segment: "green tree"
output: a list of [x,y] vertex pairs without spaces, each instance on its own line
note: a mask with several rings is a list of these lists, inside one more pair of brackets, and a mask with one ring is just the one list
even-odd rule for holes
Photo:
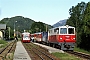
[[[15,24],[15,30],[19,32],[19,34],[24,32],[24,30],[29,31],[31,33],[33,31],[36,32],[36,31],[38,32],[38,31],[45,31],[45,25],[47,25],[48,26],[48,28],[51,28],[51,25],[45,24],[46,23],[38,22],[38,23],[36,23],[37,26],[35,26],[36,28],[32,30],[32,29],[30,29],[32,24],[35,22],[35,21],[29,18],[26,18],[21,16],[15,16],[15,17],[11,17],[11,18],[4,18],[0,21],[1,24],[3,24],[3,23],[6,24],[7,27],[10,27],[10,32],[12,33],[10,35],[13,37],[14,36],[14,24]],[[8,35],[8,31],[6,31],[6,35]],[[15,22],[16,20],[17,22]],[[34,26],[32,28],[34,28]],[[37,26],[39,26],[37,27]],[[8,30],[8,29],[7,29]],[[8,37],[8,36],[7,37]]]
[[31,25],[31,29],[32,33],[40,32],[45,31],[45,27],[46,28],[44,24],[45,23],[40,22],[36,22]]
[[68,20],[66,24],[69,24],[76,27],[76,30],[77,34],[76,32],[77,36],[77,46],[84,49],[89,50],[90,50],[90,48],[87,47],[90,47],[90,39],[89,41],[90,37],[90,2],[86,3],[84,2],[80,2],[82,3],[79,3],[75,6],[71,6],[73,7],[69,9],[70,18]]
[[82,31],[81,36],[82,42],[80,43],[80,47],[86,49],[86,50],[90,50],[90,48],[87,47],[90,47],[90,39],[89,41],[90,37],[90,2],[88,2],[86,6],[86,8],[84,12],[84,16],[83,20]]
[[[82,27],[80,27],[84,24],[83,23],[84,12],[86,8],[86,3],[84,2],[80,2],[82,3],[79,3],[75,6],[71,6],[73,7],[69,9],[70,18],[68,19],[66,24],[73,26],[76,28],[76,34],[77,44],[78,46],[81,42],[81,36],[82,32],[80,31],[82,31]],[[80,30],[80,28],[81,28],[81,29]]]

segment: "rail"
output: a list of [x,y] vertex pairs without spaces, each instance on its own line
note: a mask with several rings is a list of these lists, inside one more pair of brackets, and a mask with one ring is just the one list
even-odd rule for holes
[[14,41],[12,42],[11,42],[4,48],[0,51],[0,60],[4,60],[4,59],[7,55],[12,49],[15,43],[15,41]]
[[[38,57],[38,59],[43,60],[57,60],[51,56],[51,54],[46,50],[48,49],[45,49],[39,46],[35,46],[34,44],[30,43],[24,43],[24,46],[27,46],[26,50],[28,50],[30,51],[28,52],[32,51],[34,55],[37,55]],[[27,49],[27,48],[28,48],[29,49]]]
[[64,51],[71,54],[72,54],[81,58],[90,59],[90,55],[88,54],[83,53],[75,51]]

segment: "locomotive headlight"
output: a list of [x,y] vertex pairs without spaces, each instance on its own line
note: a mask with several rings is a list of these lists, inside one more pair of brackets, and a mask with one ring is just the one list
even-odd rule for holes
[[74,38],[73,38],[74,40],[76,39]]
[[59,39],[62,40],[62,38]]
[[41,42],[41,39],[40,40]]

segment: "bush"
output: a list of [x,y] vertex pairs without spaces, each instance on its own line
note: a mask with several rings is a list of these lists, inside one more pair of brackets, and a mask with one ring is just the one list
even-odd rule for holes
[[4,44],[8,42],[4,40],[0,40],[0,44]]

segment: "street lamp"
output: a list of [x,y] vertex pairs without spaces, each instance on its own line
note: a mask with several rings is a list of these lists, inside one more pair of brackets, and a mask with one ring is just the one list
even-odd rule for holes
[[18,21],[15,21],[14,24],[14,38],[16,36],[15,31],[15,23]]
[[19,27],[18,25],[17,30],[17,37],[18,39],[19,29],[20,25]]
[[9,33],[9,41],[10,39],[10,27],[8,27]]

